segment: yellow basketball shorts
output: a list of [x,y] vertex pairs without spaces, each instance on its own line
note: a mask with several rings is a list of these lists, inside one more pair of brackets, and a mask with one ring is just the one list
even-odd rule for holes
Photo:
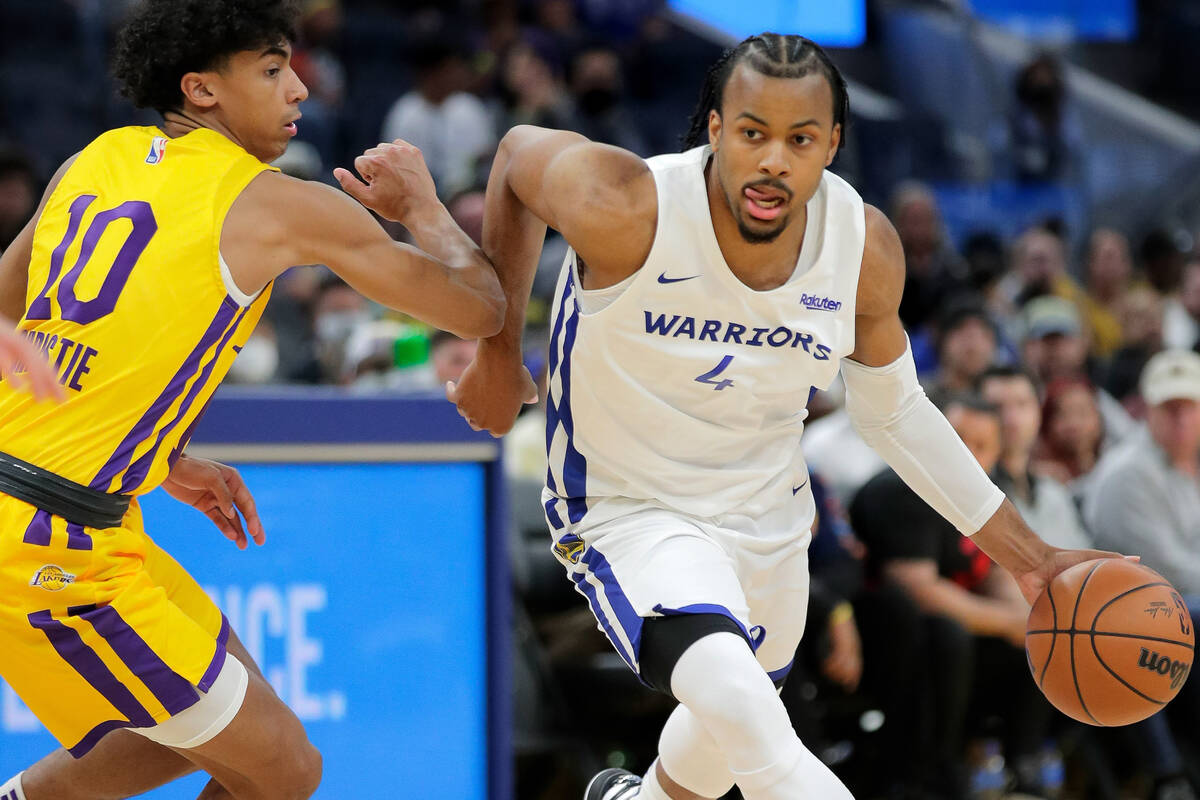
[[0,675],[55,737],[76,759],[89,751],[106,733],[121,728],[153,726],[193,705],[217,677],[225,660],[229,623],[193,578],[144,532],[140,508],[134,499],[119,528],[99,530],[75,525],[4,494],[0,497]]

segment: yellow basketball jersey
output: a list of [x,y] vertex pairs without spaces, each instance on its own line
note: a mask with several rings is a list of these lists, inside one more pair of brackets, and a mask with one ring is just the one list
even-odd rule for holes
[[27,288],[27,311],[18,325],[49,358],[69,396],[63,404],[41,403],[0,383],[0,450],[96,490],[140,495],[162,482],[214,391],[260,318],[270,287],[252,300],[227,286],[219,253],[220,232],[228,209],[247,184],[268,167],[227,138],[205,128],[171,140],[155,127],[127,127],[106,132],[83,150],[49,198],[36,227]]

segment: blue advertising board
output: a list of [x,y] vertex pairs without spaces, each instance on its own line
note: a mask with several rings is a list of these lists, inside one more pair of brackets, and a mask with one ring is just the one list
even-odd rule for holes
[[[203,515],[156,490],[142,500],[147,531],[191,573],[219,605],[269,681],[299,717],[324,758],[324,777],[316,798],[376,794],[403,781],[403,796],[502,800],[507,797],[506,728],[495,701],[507,691],[490,687],[503,672],[491,620],[496,614],[488,595],[496,589],[495,510],[489,507],[495,462],[456,455],[473,433],[442,415],[416,414],[423,427],[406,441],[404,431],[358,437],[347,423],[349,441],[341,454],[329,449],[337,433],[314,427],[325,449],[286,440],[287,414],[272,424],[265,417],[287,407],[253,398],[216,400],[206,423],[210,445],[192,448],[217,454],[231,446],[221,419],[241,425],[260,420],[257,443],[241,438],[236,448],[260,447],[275,463],[236,463],[254,495],[268,536],[266,546],[239,552]],[[8,777],[57,746],[10,689],[0,683],[0,774]],[[198,774],[147,795],[156,800],[197,796],[207,778]],[[326,414],[334,407],[293,398],[303,415]],[[435,459],[404,460],[413,438]],[[421,408],[384,402],[371,410],[410,414]],[[438,433],[439,418],[451,429]]]
[[766,31],[788,34],[801,34],[824,46],[835,47],[854,47],[862,44],[866,37],[866,0],[840,0],[836,3],[825,0],[759,0],[753,3],[739,3],[728,0],[669,0],[669,6],[675,11],[697,20],[739,40]]

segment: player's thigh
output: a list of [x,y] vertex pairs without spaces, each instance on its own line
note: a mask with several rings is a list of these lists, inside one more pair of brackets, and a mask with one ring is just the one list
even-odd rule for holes
[[586,597],[601,630],[607,635],[619,654],[636,672],[644,618],[685,614],[719,614],[727,617],[743,630],[749,626],[749,609],[730,554],[690,519],[664,510],[634,513],[585,532],[584,547],[564,562],[577,590]]
[[238,797],[308,797],[320,781],[321,757],[309,740],[300,721],[259,674],[249,673],[249,680],[242,705],[232,720],[220,733],[201,745],[176,751],[206,771]]
[[806,538],[780,542],[777,547],[740,555],[739,559],[755,634],[761,642],[756,650],[756,657],[774,680],[779,681],[787,674],[805,629],[809,592],[809,574]]

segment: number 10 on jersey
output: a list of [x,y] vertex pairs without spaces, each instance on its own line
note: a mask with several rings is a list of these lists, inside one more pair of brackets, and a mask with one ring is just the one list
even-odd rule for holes
[[734,357],[733,355],[726,355],[713,369],[698,376],[694,379],[696,382],[713,386],[715,391],[720,391],[726,388],[734,385],[734,381],[727,379],[723,379],[717,380],[717,376],[727,369]]

